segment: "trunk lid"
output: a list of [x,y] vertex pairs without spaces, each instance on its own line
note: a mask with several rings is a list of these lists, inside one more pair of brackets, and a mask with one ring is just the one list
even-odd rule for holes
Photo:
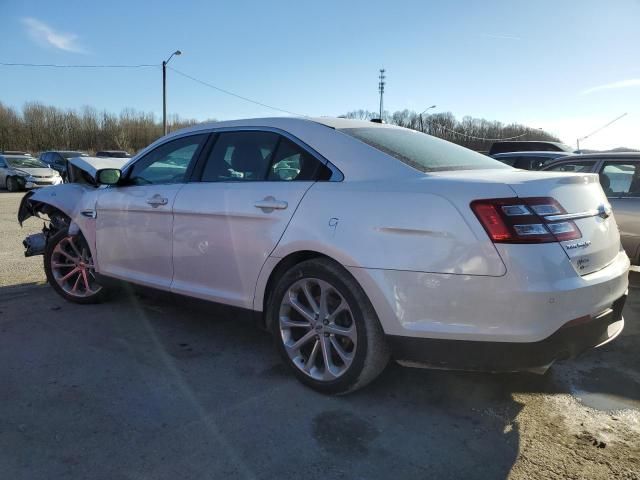
[[[577,225],[582,235],[581,239],[559,242],[578,273],[584,275],[602,269],[614,260],[620,249],[620,239],[618,229],[611,212],[611,208],[601,187],[597,174],[558,174],[552,171],[547,177],[546,172],[533,172],[535,175],[518,182],[509,183],[519,197],[549,196],[558,201],[568,213],[565,217],[576,216],[569,219]],[[551,216],[546,219],[551,221]]]
[[[566,210],[567,214],[575,217],[566,219],[575,222],[581,233],[580,239],[559,242],[559,246],[563,249],[578,274],[585,275],[604,268],[615,259],[620,249],[620,239],[619,232],[608,201],[600,185],[598,175],[589,173],[582,174],[555,172],[526,171],[514,169],[481,170],[458,172],[447,172],[441,175],[451,180],[455,179],[459,181],[500,184],[509,186],[517,197],[552,197]],[[552,217],[545,217],[548,222]]]

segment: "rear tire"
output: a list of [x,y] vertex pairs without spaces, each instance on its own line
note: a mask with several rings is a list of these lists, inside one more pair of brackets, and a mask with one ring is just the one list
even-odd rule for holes
[[388,364],[390,353],[383,331],[373,307],[359,284],[343,267],[328,259],[320,258],[302,262],[288,270],[278,281],[268,301],[267,317],[277,349],[285,362],[301,382],[320,392],[330,394],[345,394],[363,387],[376,378]]
[[51,237],[46,246],[44,256],[44,268],[48,282],[58,294],[68,301],[81,304],[88,304],[99,303],[105,300],[107,296],[107,290],[95,280],[92,255],[87,243],[82,234],[70,235],[66,228],[61,230]]

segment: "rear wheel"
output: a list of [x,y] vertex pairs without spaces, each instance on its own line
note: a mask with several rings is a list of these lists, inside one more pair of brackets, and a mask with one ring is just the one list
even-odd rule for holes
[[84,237],[80,234],[76,235],[70,235],[65,228],[50,238],[45,250],[44,259],[44,267],[48,282],[62,297],[69,301],[84,304],[101,302],[105,299],[106,291],[96,280],[94,266],[91,252]]
[[6,189],[10,192],[15,192],[20,190],[19,185],[15,177],[8,177],[6,181]]
[[359,285],[344,268],[327,259],[313,259],[294,266],[279,280],[270,298],[267,313],[277,348],[284,360],[302,382],[323,393],[343,394],[363,387],[379,375],[389,361],[389,350],[381,327],[371,304]]

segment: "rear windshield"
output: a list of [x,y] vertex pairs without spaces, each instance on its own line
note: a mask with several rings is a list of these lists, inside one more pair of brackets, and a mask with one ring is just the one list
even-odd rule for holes
[[456,170],[489,169],[504,169],[510,167],[496,160],[468,149],[423,133],[401,128],[365,128],[339,129],[343,132],[361,141],[396,158],[406,164],[422,172],[430,172]]

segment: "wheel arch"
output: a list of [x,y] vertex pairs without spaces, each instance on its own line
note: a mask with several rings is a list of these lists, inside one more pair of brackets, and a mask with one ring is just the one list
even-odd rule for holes
[[95,208],[97,189],[88,185],[78,184],[63,184],[27,192],[21,201],[18,213],[18,220],[21,226],[24,221],[31,217],[36,217],[40,214],[45,214],[51,219],[56,216],[62,219],[65,226],[69,228],[70,233],[82,233],[86,240],[97,265],[97,259],[95,245]]
[[258,280],[254,302],[254,310],[259,312],[262,326],[268,329],[270,326],[266,317],[267,305],[274,288],[278,281],[289,269],[298,264],[305,261],[318,258],[322,258],[330,260],[342,266],[340,262],[328,255],[314,250],[300,250],[292,252],[281,258],[270,257],[265,265],[271,263],[266,272],[264,272],[265,266],[261,275],[262,281]]

